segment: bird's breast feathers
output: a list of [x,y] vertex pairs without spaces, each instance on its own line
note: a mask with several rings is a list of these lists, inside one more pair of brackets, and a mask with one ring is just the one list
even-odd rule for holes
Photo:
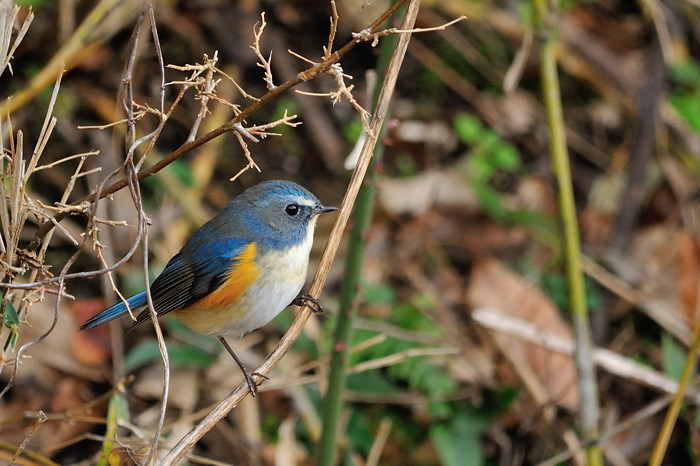
[[234,264],[225,282],[218,288],[186,309],[174,311],[173,315],[181,320],[194,331],[204,334],[241,336],[266,324],[293,301],[300,291],[305,281],[313,235],[313,224],[301,243],[284,250],[269,249],[260,251],[253,242],[233,259]]

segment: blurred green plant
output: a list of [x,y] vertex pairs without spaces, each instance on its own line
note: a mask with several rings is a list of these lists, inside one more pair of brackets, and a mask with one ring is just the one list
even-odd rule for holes
[[54,4],[54,0],[16,0],[15,3],[20,6],[26,8],[31,8],[35,10],[38,10],[42,8],[50,6]]
[[671,378],[676,381],[680,380],[687,357],[687,352],[685,348],[679,344],[671,334],[664,332],[661,336],[662,362],[664,373]]
[[485,212],[496,221],[506,226],[522,225],[529,229],[537,240],[557,251],[561,251],[561,236],[553,218],[532,210],[507,208],[503,200],[503,196],[498,187],[504,178],[522,175],[523,163],[519,152],[516,147],[506,141],[494,130],[486,127],[474,116],[464,113],[455,118],[454,125],[458,138],[468,146],[464,163],[460,163],[459,169],[463,174]]
[[117,433],[119,426],[129,422],[130,417],[128,404],[125,397],[119,392],[115,392],[110,398],[107,412],[106,425],[106,429],[100,455],[96,463],[99,466],[107,466],[113,464],[112,459],[112,451],[115,445],[115,441],[117,438]]
[[[180,321],[173,319],[165,319],[161,322],[175,338],[168,342],[167,349],[171,366],[175,368],[208,368],[215,363],[221,349],[217,339],[192,332]],[[130,350],[125,359],[124,367],[126,371],[132,371],[143,366],[153,364],[162,364],[162,358],[157,340],[153,337],[141,341]]]
[[[352,393],[390,399],[410,394],[420,406],[389,403],[348,403],[344,417],[347,423],[344,429],[348,441],[342,454],[346,464],[351,464],[358,453],[366,457],[376,440],[375,436],[381,419],[392,419],[391,438],[400,445],[419,445],[430,441],[444,465],[485,465],[485,454],[482,450],[481,437],[515,398],[518,389],[510,388],[496,392],[485,392],[483,402],[477,407],[462,400],[453,402],[452,396],[459,387],[447,367],[447,359],[443,357],[408,357],[386,367],[347,375],[347,390]],[[426,310],[435,305],[431,299],[421,294],[406,298],[398,295],[391,285],[361,283],[359,300],[366,309],[390,309],[391,313],[373,318],[379,324],[376,330],[356,328],[352,335],[351,348],[384,333],[381,327],[387,325],[421,336],[420,342],[387,335],[382,342],[349,355],[349,367],[391,356],[434,346],[423,341],[432,336],[435,342],[441,341],[441,332],[426,314]],[[317,342],[302,334],[295,344],[295,349],[303,353],[310,361],[319,358]],[[324,328],[322,346],[329,347],[332,343],[331,335],[337,318],[336,312],[327,312],[323,321]],[[275,437],[281,418],[266,418],[266,430],[270,439]],[[292,313],[282,313],[272,322],[282,330],[286,328],[293,317]],[[323,404],[316,388],[307,387],[308,394],[319,413]],[[300,423],[297,439],[311,442],[309,448],[313,448],[313,441]],[[416,408],[425,416],[419,421],[414,420]],[[329,310],[336,308],[338,303],[326,302],[325,307]],[[470,459],[470,463],[463,463],[465,457]]]
[[455,119],[454,126],[459,139],[468,145],[466,172],[467,179],[482,207],[487,214],[499,222],[509,224],[517,220],[517,213],[509,211],[504,205],[500,194],[493,186],[494,180],[501,174],[518,174],[522,167],[521,157],[516,148],[504,140],[495,130],[484,127],[478,119],[468,114],[460,114]]
[[362,134],[363,132],[363,128],[362,123],[359,117],[350,119],[343,127],[342,130],[343,135],[348,142],[355,143]]
[[[348,375],[346,388],[353,393],[385,397],[389,399],[410,393],[425,410],[418,408],[428,417],[419,422],[414,419],[415,405],[408,408],[390,403],[350,404],[346,432],[348,444],[343,455],[349,459],[356,453],[367,454],[376,440],[374,434],[381,419],[388,418],[393,420],[392,437],[403,445],[415,445],[431,441],[444,465],[463,464],[465,450],[476,461],[468,464],[483,464],[484,454],[481,449],[481,436],[515,397],[515,390],[510,390],[484,395],[490,399],[479,408],[462,401],[452,401],[451,397],[459,387],[446,365],[446,359],[442,357],[408,357],[386,367]],[[441,332],[424,311],[434,305],[431,299],[419,293],[408,298],[399,297],[391,285],[371,285],[364,282],[360,288],[360,300],[366,308],[383,308],[392,310],[389,314],[375,317],[376,322],[421,335],[421,342],[387,335],[383,341],[368,348],[350,355],[349,367],[387,357],[434,346],[423,341],[432,336],[435,342],[441,341]],[[358,345],[383,333],[379,326],[376,330],[354,329],[350,346]],[[323,326],[331,330],[334,326],[335,315],[331,315]],[[325,344],[330,345],[332,341],[328,338]]]
[[[559,310],[563,310],[570,309],[569,297],[566,277],[563,271],[553,268],[544,272],[540,278],[540,284],[542,289],[552,300]],[[584,277],[586,289],[586,302],[589,309],[594,310],[599,309],[601,305],[601,298],[597,282],[589,277]]]
[[6,352],[10,347],[14,349],[18,336],[17,328],[19,324],[19,317],[15,308],[9,299],[6,299],[5,293],[0,293],[0,297],[2,300],[0,306],[0,314],[2,317],[3,325],[10,330],[10,334],[3,349]]
[[[394,392],[405,386],[423,396],[427,403],[429,413],[436,418],[450,416],[449,402],[441,401],[458,387],[449,372],[445,370],[444,361],[436,361],[430,357],[408,358],[381,371],[382,377],[389,382],[384,388],[390,390],[386,393]],[[362,300],[367,305],[382,305],[391,309],[390,316],[380,319],[387,324],[405,330],[434,336],[436,341],[439,341],[440,333],[436,326],[421,310],[433,306],[422,296],[415,296],[407,301],[399,301],[390,286],[370,286],[362,284]],[[382,358],[391,355],[404,353],[412,349],[425,348],[426,344],[388,336],[384,341],[350,357],[350,365]],[[372,387],[367,382],[367,373],[349,375],[348,386],[359,391],[372,391],[380,387]],[[374,337],[378,332],[374,330],[356,330],[353,337],[353,345]]]
[[692,59],[671,67],[670,74],[674,85],[670,93],[670,102],[675,109],[687,122],[696,133],[700,135],[700,65]]
[[501,414],[516,398],[518,390],[514,388],[506,388],[496,392],[486,393],[484,401],[481,407],[461,406],[448,421],[437,423],[430,427],[430,436],[444,466],[480,466],[486,464],[486,458],[482,449],[482,437]]

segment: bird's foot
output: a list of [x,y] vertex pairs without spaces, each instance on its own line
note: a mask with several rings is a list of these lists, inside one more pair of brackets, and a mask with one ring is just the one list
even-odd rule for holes
[[324,310],[317,298],[307,293],[305,293],[295,298],[296,299],[291,303],[298,306],[303,306],[305,305],[312,309],[313,312],[319,314],[324,312]]
[[255,397],[257,392],[257,385],[253,377],[258,376],[269,380],[268,376],[262,373],[254,371],[254,372],[249,371],[235,353],[223,336],[219,336],[219,340],[227,351],[233,358],[238,365],[242,372],[245,378],[247,384],[253,397]]
[[245,378],[247,384],[250,390],[253,397],[255,397],[257,393],[257,385],[253,377],[258,376],[263,378],[269,380],[268,376],[259,372],[255,371],[252,372],[243,366],[241,366],[241,370]]

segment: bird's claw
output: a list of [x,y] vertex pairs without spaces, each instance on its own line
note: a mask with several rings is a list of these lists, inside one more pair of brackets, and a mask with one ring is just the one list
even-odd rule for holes
[[243,373],[247,384],[250,390],[252,396],[255,397],[257,393],[257,384],[253,377],[258,376],[263,378],[269,380],[268,376],[259,372],[255,371],[252,372],[244,368],[241,369]]
[[227,351],[233,358],[241,370],[243,374],[247,384],[253,397],[255,397],[257,392],[257,385],[252,376],[258,376],[269,380],[268,376],[262,373],[254,371],[254,372],[249,371],[235,353],[223,336],[218,336],[219,340]]
[[312,309],[313,312],[319,314],[324,312],[323,308],[319,302],[318,299],[308,293],[304,293],[296,298],[292,303],[293,304],[299,306],[307,306]]

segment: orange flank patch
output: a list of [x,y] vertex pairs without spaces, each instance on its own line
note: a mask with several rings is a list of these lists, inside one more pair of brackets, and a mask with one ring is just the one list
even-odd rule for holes
[[256,253],[256,245],[252,243],[233,259],[236,262],[229,273],[228,278],[219,288],[197,302],[193,307],[217,309],[226,307],[236,302],[249,286],[252,283],[259,278],[261,273],[254,261]]

